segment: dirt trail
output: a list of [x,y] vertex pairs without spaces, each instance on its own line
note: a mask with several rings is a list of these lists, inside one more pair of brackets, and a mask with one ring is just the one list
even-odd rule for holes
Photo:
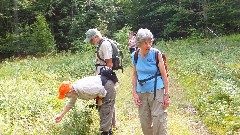
[[190,100],[186,98],[184,91],[178,84],[177,81],[170,78],[169,77],[170,84],[171,102],[168,113],[168,130],[170,135],[210,135],[203,123],[197,118],[198,113],[196,109],[192,106]]

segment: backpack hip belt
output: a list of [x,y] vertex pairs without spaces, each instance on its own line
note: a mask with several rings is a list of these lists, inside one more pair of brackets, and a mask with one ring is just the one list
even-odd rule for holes
[[156,74],[146,79],[140,80],[138,79],[139,84],[142,86],[144,85],[142,84],[154,78],[157,78],[157,76],[161,76],[161,74],[160,73],[156,73]]
[[103,65],[99,64],[95,64],[96,67],[101,66],[108,66],[105,64]]

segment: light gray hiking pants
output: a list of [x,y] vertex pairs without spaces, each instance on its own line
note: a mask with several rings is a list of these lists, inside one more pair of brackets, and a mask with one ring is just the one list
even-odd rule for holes
[[102,106],[99,107],[100,121],[100,131],[108,132],[111,129],[112,125],[112,121],[114,109],[115,100],[116,96],[115,84],[112,82],[114,81],[108,80],[104,87],[105,88],[107,92],[106,96],[102,99],[102,104],[103,102]]
[[139,116],[143,133],[145,134],[143,135],[167,135],[167,113],[163,108],[163,99],[164,93],[163,95],[164,90],[162,89],[156,91],[156,97],[154,101],[153,97],[154,99],[154,93],[138,93],[138,95],[141,101],[142,101],[142,105],[139,108]]

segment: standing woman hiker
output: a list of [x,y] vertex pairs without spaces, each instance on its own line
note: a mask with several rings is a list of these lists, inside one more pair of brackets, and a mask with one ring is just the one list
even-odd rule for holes
[[[133,98],[135,103],[138,107],[138,111],[141,125],[142,131],[145,135],[167,135],[167,108],[169,105],[169,90],[167,74],[165,70],[164,63],[160,51],[152,47],[153,35],[150,30],[142,28],[138,30],[136,37],[136,44],[139,49],[138,54],[137,51],[132,54],[133,71],[132,76],[132,88]],[[156,64],[156,55],[160,61]],[[155,52],[158,51],[158,54]],[[136,59],[137,56],[137,61]]]
[[132,54],[136,49],[135,37],[133,31],[130,31],[129,33],[129,37],[128,46],[130,54]]

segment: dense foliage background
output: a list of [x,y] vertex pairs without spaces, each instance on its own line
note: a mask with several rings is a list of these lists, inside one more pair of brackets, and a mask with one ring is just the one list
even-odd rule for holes
[[198,0],[139,0],[130,1],[120,0],[61,0],[26,0],[22,1],[18,0],[1,0],[0,5],[0,58],[30,54],[47,54],[52,52],[65,50],[80,51],[84,50],[84,45],[83,41],[85,32],[90,28],[98,28],[105,36],[112,37],[114,32],[121,29],[125,26],[129,26],[135,33],[140,27],[150,29],[154,34],[156,38],[167,40],[172,39],[187,38],[185,37],[194,36],[199,38],[206,37],[211,38],[215,34],[219,36],[227,34],[239,33],[240,29],[240,5],[238,0],[220,0],[216,1]]
[[[240,21],[240,7],[239,0],[170,0],[137,0],[131,1],[117,0],[13,0],[0,0],[0,61],[0,109],[0,134],[75,134],[79,133],[86,134],[97,134],[98,126],[98,116],[96,110],[86,107],[90,102],[79,101],[75,109],[70,112],[65,120],[60,124],[53,123],[52,119],[61,109],[64,103],[56,99],[56,89],[60,82],[64,80],[74,81],[82,77],[92,75],[94,70],[94,47],[84,43],[85,33],[89,28],[98,28],[104,35],[112,38],[119,42],[124,54],[124,68],[131,64],[129,55],[127,51],[128,32],[131,30],[135,32],[140,28],[149,28],[158,40],[156,47],[165,52],[168,59],[171,79],[183,89],[182,93],[176,93],[172,99],[181,96],[187,104],[180,102],[172,112],[177,112],[183,108],[193,107],[196,111],[199,118],[207,127],[210,133],[223,135],[239,134],[240,128],[239,118],[240,114],[240,80],[240,49],[239,43]],[[120,78],[123,82],[119,91],[123,98],[119,97],[116,102],[118,117],[123,125],[114,133],[119,134],[140,133],[140,129],[136,109],[132,106],[130,77],[131,71],[128,67]],[[170,133],[180,134],[178,125],[169,128]],[[176,122],[175,117],[170,117],[170,124]]]

